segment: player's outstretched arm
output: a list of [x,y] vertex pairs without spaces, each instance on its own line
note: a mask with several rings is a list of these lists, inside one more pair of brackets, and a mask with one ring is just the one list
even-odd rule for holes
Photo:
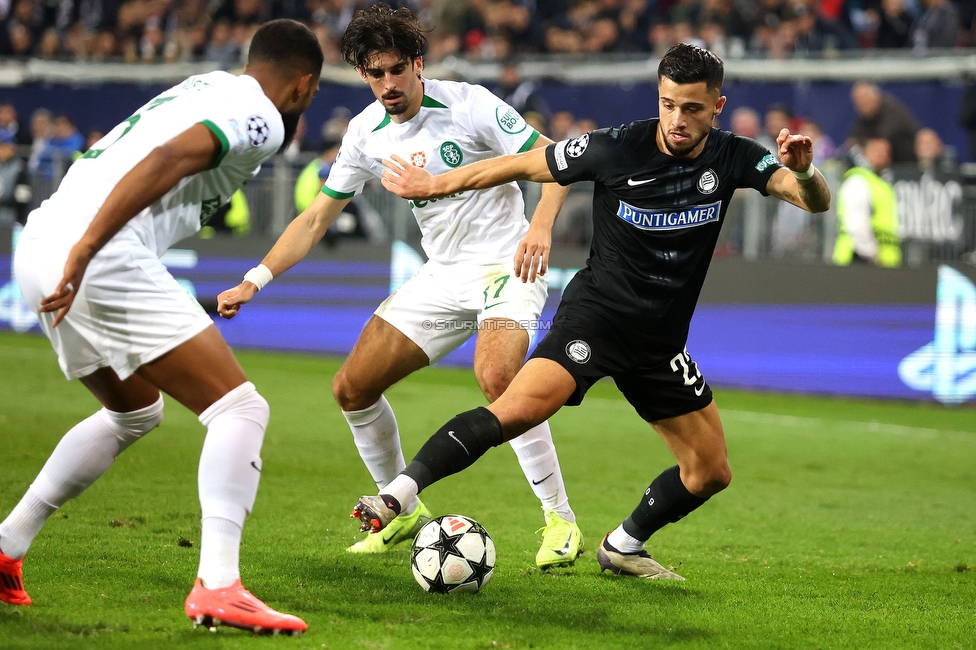
[[530,223],[529,229],[519,244],[514,259],[514,272],[524,282],[535,282],[537,275],[543,275],[547,272],[552,239],[551,234],[552,228],[570,188],[552,183],[543,184],[542,195]]
[[[290,223],[261,263],[276,277],[285,272],[304,258],[308,253],[322,238],[331,224],[338,216],[351,199],[336,199],[320,192],[312,204]],[[244,304],[250,301],[259,289],[253,282],[246,280],[238,285],[219,294],[217,302],[218,313],[226,319],[233,318]]]
[[62,280],[52,294],[41,301],[40,312],[58,312],[51,326],[57,326],[69,311],[88,265],[97,252],[131,219],[165,195],[182,179],[210,168],[221,146],[211,130],[202,124],[196,124],[154,150],[122,178],[109,195],[82,237],[69,252]]
[[413,199],[423,199],[438,198],[466,190],[486,189],[517,180],[528,180],[538,182],[555,182],[546,162],[545,149],[539,148],[524,152],[481,161],[435,176],[395,155],[382,162],[388,168],[383,171],[383,185],[390,191],[404,198]]
[[[780,169],[771,176],[767,184],[767,193],[813,213],[825,212],[830,206],[830,190],[822,173],[813,166],[813,142],[808,136],[790,134],[789,129],[783,128],[777,138],[779,156],[786,169]],[[813,172],[808,178],[804,176]]]

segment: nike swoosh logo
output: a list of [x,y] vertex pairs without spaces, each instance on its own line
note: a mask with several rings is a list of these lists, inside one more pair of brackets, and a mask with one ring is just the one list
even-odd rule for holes
[[550,474],[538,481],[533,480],[530,482],[534,485],[538,485],[545,481],[549,478],[555,473],[551,472]]
[[570,533],[570,535],[566,543],[563,548],[558,550],[553,550],[557,555],[564,556],[568,554],[573,534],[574,533]]
[[449,431],[448,435],[463,448],[466,453],[466,454],[470,456],[470,452],[469,452],[464,444],[455,436],[453,431]]
[[701,396],[704,390],[705,385],[705,381],[703,380],[700,388],[696,388],[694,389],[696,396]]
[[261,472],[261,468],[257,465],[255,461],[251,461],[251,466],[259,472]]
[[398,531],[393,531],[388,537],[386,536],[383,537],[382,540],[384,544],[389,544],[394,537],[396,536],[397,532]]
[[654,178],[645,180],[635,180],[632,178],[627,179],[628,185],[633,186],[637,186],[652,182],[658,179]]

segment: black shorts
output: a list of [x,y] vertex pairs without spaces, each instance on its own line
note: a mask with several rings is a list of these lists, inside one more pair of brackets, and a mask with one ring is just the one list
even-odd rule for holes
[[563,302],[557,311],[552,328],[530,357],[549,359],[563,366],[576,380],[576,391],[566,402],[567,407],[579,405],[588,389],[598,380],[607,376],[613,378],[619,390],[645,421],[652,422],[681,415],[702,409],[712,402],[712,391],[682,344],[635,342],[635,337],[627,337],[626,326],[621,327],[606,316],[579,304]]

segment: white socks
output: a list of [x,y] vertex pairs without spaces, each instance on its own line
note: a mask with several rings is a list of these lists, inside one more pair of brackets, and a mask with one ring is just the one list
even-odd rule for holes
[[[418,491],[418,484],[410,477],[404,474],[400,474],[383,489],[382,488],[381,493],[393,496],[401,505],[410,502],[416,503]],[[405,508],[401,508],[401,514],[406,514]]]
[[267,403],[249,381],[229,392],[200,415],[199,419],[208,429],[200,459],[198,481],[203,523],[201,541],[201,553],[198,574],[207,588],[213,589],[231,586],[239,577],[239,549],[241,530],[245,519],[252,509],[256,496],[261,470],[260,452],[270,413]]
[[637,553],[644,549],[646,543],[633,537],[625,531],[622,524],[609,534],[608,539],[609,544],[622,553]]
[[19,559],[25,555],[32,541],[51,514],[56,511],[57,507],[47,503],[29,488],[28,491],[0,527],[0,552],[14,559]]
[[205,587],[212,589],[223,588],[231,585],[240,578],[239,562],[242,527],[230,520],[217,517],[207,517],[202,520],[201,550],[198,576],[202,578]]
[[[375,404],[363,410],[342,412],[351,430],[360,455],[380,492],[386,493],[385,488],[405,467],[396,418],[390,405],[384,395]],[[411,514],[417,507],[416,493],[412,498],[401,502],[402,510],[401,514]]]
[[160,424],[163,416],[163,400],[161,395],[153,405],[128,413],[119,413],[103,408],[71,429],[61,440],[22,500],[0,526],[0,550],[10,557],[17,559],[25,555],[33,539],[51,514],[68,500],[79,495],[109,468],[119,454],[141,437]]
[[570,507],[555,448],[552,439],[549,424],[545,421],[520,436],[509,441],[517,456],[522,469],[534,492],[541,502],[544,510],[553,510],[562,518],[572,523],[576,521],[575,515]]

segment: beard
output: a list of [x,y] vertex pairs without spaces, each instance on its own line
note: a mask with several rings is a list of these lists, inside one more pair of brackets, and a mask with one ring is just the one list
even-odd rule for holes
[[708,135],[709,131],[707,130],[696,139],[690,140],[685,144],[678,146],[672,143],[659,123],[659,129],[661,130],[662,138],[668,151],[672,156],[679,157],[684,157],[691,153],[704,139]]
[[[396,104],[390,105],[384,104],[384,108],[389,115],[399,115],[405,113],[409,107],[409,103],[405,101],[401,101]],[[404,96],[401,92],[397,94],[392,94],[382,97],[386,100],[397,98],[401,98]]]
[[302,112],[289,112],[287,113],[282,113],[281,115],[284,128],[284,138],[283,143],[279,150],[279,153],[285,150],[290,145],[296,134]]

